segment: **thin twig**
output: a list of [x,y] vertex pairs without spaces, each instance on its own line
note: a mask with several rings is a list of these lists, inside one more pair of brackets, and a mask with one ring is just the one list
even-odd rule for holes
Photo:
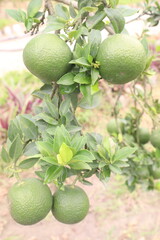
[[51,0],[45,0],[45,7],[47,10],[49,15],[54,15],[54,10]]
[[59,86],[56,82],[53,88],[52,95],[51,93],[51,98],[52,100]]
[[68,5],[72,4],[75,9],[78,9],[78,5],[76,1],[66,0],[55,0],[56,2],[60,2],[66,4],[64,5]]

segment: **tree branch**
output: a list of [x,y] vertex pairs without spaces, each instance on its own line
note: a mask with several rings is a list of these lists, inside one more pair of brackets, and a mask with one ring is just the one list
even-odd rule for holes
[[45,0],[45,7],[47,10],[49,14],[50,15],[54,15],[54,11],[53,6],[51,2],[51,0]]
[[70,5],[70,2],[76,10],[77,8],[78,10],[78,5],[76,1],[66,0],[56,0],[56,2],[60,2],[66,4],[66,5]]

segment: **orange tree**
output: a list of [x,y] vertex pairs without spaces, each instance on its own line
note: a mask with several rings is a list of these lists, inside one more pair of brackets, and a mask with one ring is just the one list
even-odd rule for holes
[[[72,186],[78,181],[84,184],[92,184],[88,179],[94,174],[103,182],[108,181],[112,173],[125,175],[126,183],[131,192],[135,189],[136,184],[144,184],[147,189],[154,189],[154,179],[160,178],[160,138],[158,126],[158,117],[160,106],[159,101],[152,98],[152,88],[148,78],[150,74],[149,67],[152,61],[148,48],[145,32],[137,39],[129,36],[125,28],[125,17],[138,14],[136,18],[140,18],[144,15],[147,22],[154,26],[158,25],[160,18],[160,6],[157,1],[144,1],[143,10],[125,7],[118,5],[119,0],[95,0],[61,1],[53,7],[51,1],[33,0],[28,4],[27,12],[20,10],[7,10],[8,14],[19,22],[23,22],[27,31],[33,35],[39,32],[41,25],[45,26],[40,34],[32,39],[25,48],[23,54],[24,63],[30,72],[39,78],[44,84],[41,88],[33,92],[33,96],[42,99],[42,104],[36,108],[34,114],[21,114],[10,122],[6,146],[2,148],[1,157],[8,166],[10,176],[16,176],[21,186],[22,182],[19,178],[19,172],[36,166],[35,174],[46,184],[54,183],[59,190],[61,195],[65,194],[65,182],[68,177],[75,176]],[[94,108],[100,104],[101,94],[100,81],[101,77],[109,84],[120,84],[120,88],[113,111],[114,118],[107,126],[110,137],[103,138],[99,133],[91,133],[83,134],[75,116],[76,107],[88,109]],[[123,119],[119,118],[120,109],[118,103],[124,84],[129,82],[134,105]],[[61,213],[56,218],[65,223],[75,223],[83,219],[88,210],[88,201],[85,195],[80,204],[86,207],[86,212],[72,221],[72,215],[68,216],[68,212],[62,212],[71,208],[67,205],[55,210],[53,200],[52,212]],[[149,129],[140,128],[141,118],[145,112],[152,118],[154,130],[150,137]],[[150,140],[156,150],[149,150],[143,146]],[[102,42],[102,33],[107,36]],[[73,195],[76,207],[75,193],[71,190]],[[68,197],[68,204],[72,204],[72,200]],[[137,83],[141,85],[141,90],[137,87]],[[25,225],[29,221],[25,215],[26,219]],[[75,186],[78,195],[81,190],[77,191]],[[67,214],[68,219],[64,218]]]

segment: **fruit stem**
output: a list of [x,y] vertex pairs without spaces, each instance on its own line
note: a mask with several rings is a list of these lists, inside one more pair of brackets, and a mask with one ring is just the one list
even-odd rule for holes
[[51,98],[52,100],[58,88],[59,87],[57,83],[56,82],[53,88],[52,95],[51,93]]
[[74,180],[72,184],[70,185],[74,186],[75,186],[75,185],[79,178],[79,175],[77,175]]

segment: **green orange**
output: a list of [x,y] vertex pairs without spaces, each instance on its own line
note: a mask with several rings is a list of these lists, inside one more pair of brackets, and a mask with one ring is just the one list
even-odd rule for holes
[[64,190],[59,190],[59,189],[54,193],[53,198],[53,203],[52,212],[55,218],[59,221],[66,224],[74,224],[79,222],[83,220],[86,216],[88,212],[89,208],[89,200],[87,195],[81,187],[75,186],[67,185],[69,186],[65,186]]
[[70,49],[66,43],[60,38],[57,35],[53,34],[40,34],[32,39],[26,46],[24,49],[23,54],[23,60],[25,65],[30,72],[44,82],[49,84],[56,81],[66,73],[70,70],[71,66],[69,63],[72,59],[72,53]]
[[33,178],[27,178],[29,179],[24,179],[23,181],[15,183],[10,189],[8,195],[10,210],[11,215],[16,222],[23,225],[31,225],[36,223],[40,221],[45,218],[51,209],[52,205],[52,195],[50,190],[48,186],[43,184],[40,180]]
[[123,84],[131,81],[137,78],[143,71],[145,67],[146,63],[146,55],[145,50],[143,46],[140,41],[135,38],[128,35],[122,34],[116,34],[111,36],[110,36],[102,42],[99,48],[99,49],[96,60],[100,62],[100,73],[102,77],[103,78],[109,82],[115,84]]

